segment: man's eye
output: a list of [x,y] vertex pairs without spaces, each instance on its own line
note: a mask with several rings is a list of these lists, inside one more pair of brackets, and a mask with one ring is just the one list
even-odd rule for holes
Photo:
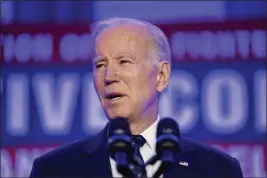
[[121,64],[132,63],[130,62],[132,61],[128,60],[122,59],[124,60],[120,60],[120,64]]
[[99,63],[101,64],[97,64],[96,63],[95,68],[97,68],[97,69],[102,67],[103,66],[105,65],[103,64]]

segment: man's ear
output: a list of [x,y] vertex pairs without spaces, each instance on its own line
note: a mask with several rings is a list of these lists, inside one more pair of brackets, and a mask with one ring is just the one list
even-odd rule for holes
[[170,69],[171,71],[170,64],[166,61],[160,61],[159,65],[158,65],[157,82],[157,91],[160,92],[161,92],[167,87],[170,76]]

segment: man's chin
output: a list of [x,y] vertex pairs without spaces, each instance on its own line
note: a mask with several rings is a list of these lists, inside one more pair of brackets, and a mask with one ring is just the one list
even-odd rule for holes
[[114,115],[109,117],[110,120],[118,118],[126,118],[127,120],[128,117],[124,115]]
[[130,117],[128,116],[130,115],[124,112],[117,112],[111,111],[113,112],[108,112],[107,114],[109,119],[113,119],[121,117],[126,118]]

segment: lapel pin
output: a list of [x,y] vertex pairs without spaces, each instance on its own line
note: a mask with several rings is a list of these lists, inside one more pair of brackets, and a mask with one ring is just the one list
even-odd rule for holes
[[188,162],[180,161],[179,164],[183,166],[188,166]]

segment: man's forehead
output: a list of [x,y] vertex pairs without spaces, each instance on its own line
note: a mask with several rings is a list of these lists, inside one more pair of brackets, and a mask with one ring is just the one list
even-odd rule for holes
[[122,26],[117,26],[108,28],[104,30],[99,34],[98,35],[95,42],[95,53],[98,53],[99,51],[100,50],[106,46],[111,47],[109,46],[113,47],[120,44],[129,46],[136,46],[144,48],[149,44],[151,43],[148,32],[147,31],[144,27],[136,25],[120,25]]
[[105,29],[100,33],[97,36],[96,40],[96,44],[100,42],[102,43],[106,41],[112,42],[121,41],[128,42],[132,42],[147,43],[145,42],[149,40],[149,35],[146,28],[140,25],[122,25],[118,26],[110,27],[106,29]]

